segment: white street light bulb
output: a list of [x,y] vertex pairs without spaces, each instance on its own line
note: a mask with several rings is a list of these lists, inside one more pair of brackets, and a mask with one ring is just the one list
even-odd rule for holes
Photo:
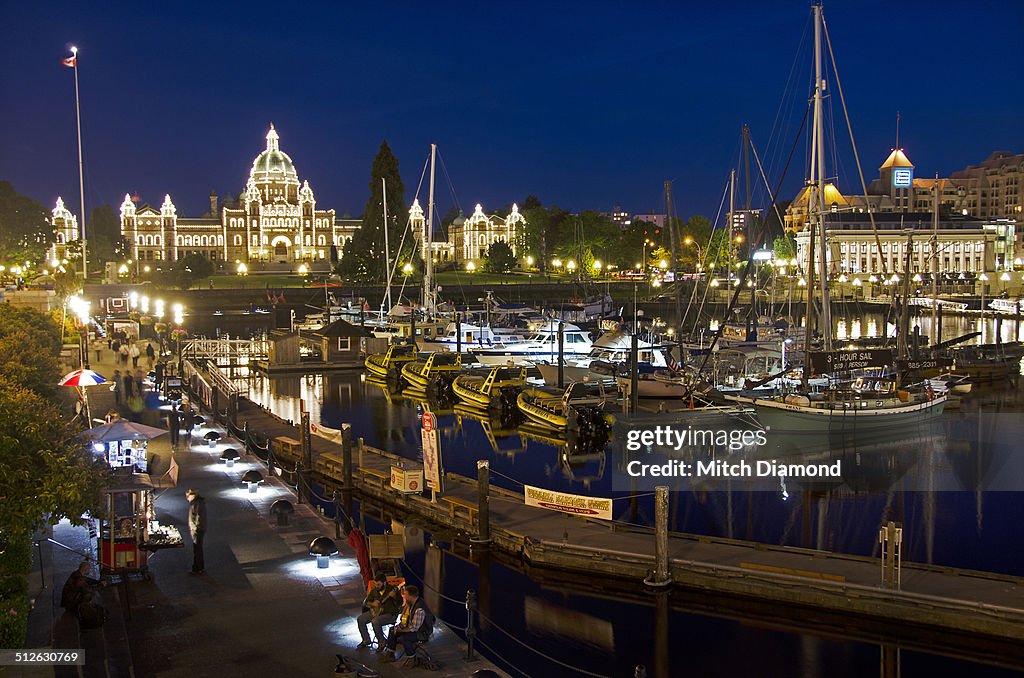
[[71,50],[72,54],[77,55],[78,48],[76,48],[78,47],[73,45],[70,48],[70,52]]

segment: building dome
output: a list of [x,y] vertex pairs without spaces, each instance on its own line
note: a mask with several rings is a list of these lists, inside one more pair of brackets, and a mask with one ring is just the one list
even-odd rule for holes
[[288,155],[279,149],[279,137],[272,123],[270,129],[266,137],[267,145],[266,149],[255,158],[250,175],[258,184],[270,182],[281,182],[298,184],[297,172],[291,159]]

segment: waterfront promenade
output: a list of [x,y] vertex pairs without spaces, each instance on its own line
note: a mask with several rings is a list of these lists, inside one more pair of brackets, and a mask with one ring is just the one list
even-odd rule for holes
[[[280,480],[271,478],[252,496],[241,486],[241,474],[254,467],[251,456],[229,469],[219,460],[220,451],[240,443],[226,438],[212,450],[202,438],[208,426],[172,449],[168,435],[150,441],[153,479],[163,476],[173,455],[180,469],[176,488],[165,477],[156,493],[156,519],[180,527],[186,546],[158,552],[149,563],[153,581],[135,579],[100,590],[110,617],[102,629],[79,631],[76,621],[59,607],[61,586],[90,546],[87,530],[62,523],[47,534],[73,551],[44,541],[42,572],[37,564],[30,583],[37,603],[30,616],[29,648],[86,648],[87,666],[6,670],[8,676],[177,676],[192,678],[234,676],[319,676],[333,674],[336,653],[346,654],[378,670],[380,676],[465,676],[486,667],[505,675],[484,659],[464,662],[465,644],[439,622],[427,649],[443,665],[440,671],[404,667],[402,659],[393,664],[380,664],[372,650],[354,650],[359,638],[353,618],[359,613],[365,589],[352,550],[339,539],[340,554],[333,558],[329,570],[318,570],[307,552],[309,541],[318,536],[334,536],[334,526],[308,505],[296,505],[289,526],[278,527],[269,513],[269,506],[277,498],[295,498]],[[191,486],[207,499],[209,526],[206,542],[206,575],[190,575],[191,547],[187,532],[187,504],[183,492]],[[89,388],[94,417],[116,408],[112,392],[103,386]],[[113,363],[93,360],[93,369],[110,377]],[[158,423],[158,413],[149,410],[140,415],[148,423]]]
[[[675,588],[789,606],[794,616],[831,614],[864,638],[878,637],[883,628],[890,638],[924,649],[943,648],[1011,666],[1024,666],[1020,641],[1024,639],[1024,582],[1022,578],[903,562],[901,591],[882,589],[879,559],[693,535],[672,534],[669,539],[670,574]],[[569,577],[613,578],[638,583],[654,569],[654,534],[649,530],[580,518],[523,505],[522,495],[490,485],[490,532],[496,549],[537,568],[557,570]],[[419,494],[401,494],[390,488],[390,465],[398,461],[417,469],[418,464],[354,442],[353,448],[353,487],[361,499],[461,534],[468,539],[479,532],[477,480],[447,475],[444,494],[435,504]],[[279,436],[299,440],[297,428],[260,407],[240,399],[236,424],[271,441]],[[312,476],[329,489],[342,489],[343,457],[339,444],[312,436]],[[280,466],[292,468],[299,459],[279,446],[275,455]]]

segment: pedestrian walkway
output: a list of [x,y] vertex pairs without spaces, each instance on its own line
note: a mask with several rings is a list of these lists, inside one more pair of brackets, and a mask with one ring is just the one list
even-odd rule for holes
[[[179,676],[190,678],[237,676],[320,676],[333,673],[337,654],[347,655],[377,670],[381,676],[467,676],[479,668],[506,675],[485,660],[464,661],[465,644],[439,622],[427,648],[442,665],[440,672],[404,666],[404,661],[382,665],[373,651],[354,649],[360,640],[354,619],[360,613],[364,587],[354,555],[341,539],[336,540],[341,551],[323,571],[308,554],[309,541],[318,536],[334,537],[334,525],[307,505],[298,505],[290,489],[278,478],[268,478],[253,495],[242,486],[241,477],[250,468],[265,471],[254,457],[244,458],[229,469],[218,457],[229,446],[244,452],[244,446],[216,427],[225,438],[212,449],[201,437],[212,428],[206,425],[173,450],[168,435],[149,442],[153,478],[163,475],[173,454],[179,468],[178,487],[158,489],[155,504],[156,520],[178,526],[185,538],[184,548],[159,551],[149,561],[151,581],[139,579],[106,587],[102,593],[111,618],[101,630],[78,632],[76,621],[59,608],[60,586],[81,559],[79,555],[50,544],[44,558],[48,588],[30,617],[29,647],[85,647],[88,666],[35,669],[16,676]],[[193,488],[206,499],[209,525],[205,542],[206,575],[191,575],[191,543],[188,536],[186,488]],[[91,549],[86,529],[59,524],[53,537],[81,553]],[[102,385],[89,388],[94,420],[114,406],[114,393]],[[278,527],[269,513],[270,504],[280,497],[297,504],[288,526]],[[91,368],[110,378],[115,367],[109,350]],[[164,425],[157,412],[150,410],[137,414],[147,424]]]

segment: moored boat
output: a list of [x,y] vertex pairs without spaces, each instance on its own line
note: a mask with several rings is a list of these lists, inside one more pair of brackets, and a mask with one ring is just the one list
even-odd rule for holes
[[418,359],[404,363],[401,368],[401,375],[404,381],[413,386],[422,389],[427,389],[434,382],[439,379],[452,378],[462,370],[461,355],[456,353],[432,353],[424,359]]
[[596,410],[600,415],[600,409],[609,398],[600,384],[596,387],[581,383],[574,383],[563,389],[547,387],[524,389],[517,398],[517,403],[521,412],[531,421],[539,425],[562,429],[579,423],[574,416],[586,410]]
[[507,396],[517,396],[519,391],[526,385],[526,376],[524,368],[492,367],[486,375],[479,375],[461,374],[454,379],[452,386],[454,393],[461,401],[474,406],[486,408],[500,404]]
[[403,365],[416,359],[417,351],[414,345],[393,344],[389,346],[385,353],[370,354],[365,359],[364,363],[369,373],[382,379],[387,379],[390,374],[399,375]]

